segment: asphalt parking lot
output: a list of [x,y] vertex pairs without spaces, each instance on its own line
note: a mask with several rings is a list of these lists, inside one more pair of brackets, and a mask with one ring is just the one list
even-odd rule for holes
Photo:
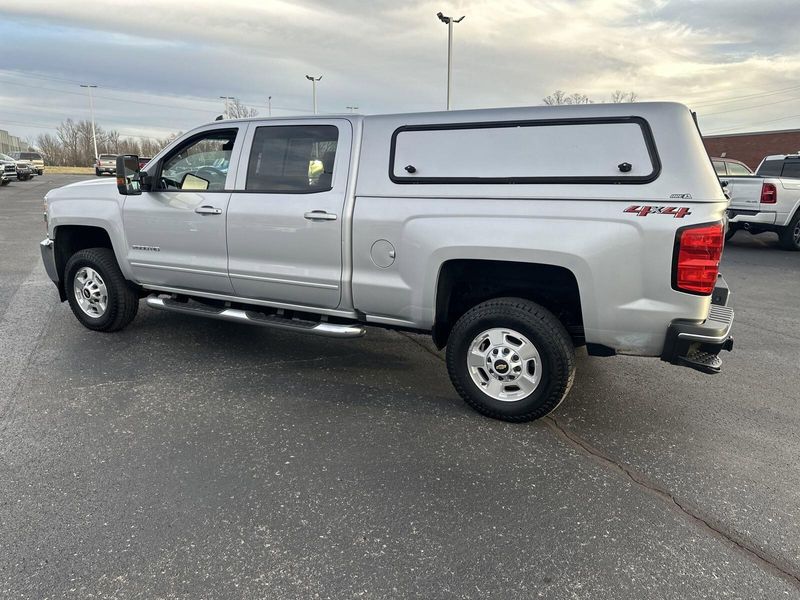
[[734,293],[736,348],[726,359],[723,375],[706,376],[648,359],[579,357],[577,381],[570,398],[548,419],[520,426],[486,419],[468,409],[450,386],[443,363],[422,338],[374,329],[357,341],[329,340],[162,313],[142,307],[136,321],[120,334],[98,334],[80,327],[40,267],[38,243],[44,236],[40,200],[47,190],[82,177],[47,175],[0,190],[0,598],[800,598],[800,253],[782,252],[774,236],[738,233],[725,249],[723,272]]

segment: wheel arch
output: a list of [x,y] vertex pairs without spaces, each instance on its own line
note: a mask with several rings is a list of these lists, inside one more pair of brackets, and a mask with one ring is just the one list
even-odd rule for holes
[[583,324],[584,317],[577,277],[571,270],[563,266],[541,263],[475,259],[453,259],[443,262],[439,270],[435,291],[435,313],[432,331],[433,341],[439,349],[446,345],[453,325],[469,308],[487,300],[500,297],[518,297],[536,302],[550,311],[563,323],[576,346],[585,344]]
[[68,224],[55,227],[53,231],[54,249],[56,268],[61,285],[59,287],[59,294],[62,302],[66,300],[65,283],[65,267],[70,257],[77,252],[84,249],[97,247],[110,248],[118,259],[118,255],[112,243],[110,234],[103,228],[97,226]]

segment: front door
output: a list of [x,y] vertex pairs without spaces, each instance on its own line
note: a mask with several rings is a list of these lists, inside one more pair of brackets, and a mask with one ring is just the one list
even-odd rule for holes
[[235,160],[240,150],[242,137],[237,128],[216,126],[185,140],[148,171],[153,181],[152,189],[137,196],[126,196],[123,215],[128,247],[129,262],[138,282],[148,285],[233,295],[233,288],[227,273],[226,217],[235,175]]
[[352,129],[350,122],[341,118],[301,123],[283,122],[251,123],[245,145],[246,151],[238,170],[237,189],[232,195],[227,215],[229,270],[231,282],[237,296],[283,303],[299,304],[325,308],[337,308],[341,295],[343,212],[348,178]]

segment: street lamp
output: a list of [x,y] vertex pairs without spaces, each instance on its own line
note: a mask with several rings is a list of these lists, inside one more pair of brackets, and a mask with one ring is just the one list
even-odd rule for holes
[[229,113],[229,100],[233,100],[236,98],[229,96],[219,96],[219,98],[224,100],[224,111],[225,119],[229,119],[230,118]]
[[459,23],[466,17],[464,16],[457,19],[443,15],[444,14],[438,11],[437,16],[442,22],[448,26],[448,50],[447,73],[447,110],[451,110],[451,98],[452,86],[451,82],[452,76],[452,49],[453,27],[453,23]]
[[317,106],[316,87],[316,83],[322,79],[322,75],[316,78],[309,75],[305,75],[306,79],[312,82],[313,111],[317,115]]
[[97,85],[81,84],[80,83],[80,87],[87,88],[88,92],[90,107],[91,124],[92,128],[92,134],[95,157],[96,160],[99,155],[98,152],[96,136],[95,125],[95,121],[93,105],[92,89],[97,87]]

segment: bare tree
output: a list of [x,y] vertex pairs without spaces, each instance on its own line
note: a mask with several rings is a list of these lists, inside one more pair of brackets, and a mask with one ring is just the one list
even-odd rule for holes
[[[56,135],[44,134],[38,136],[36,143],[37,149],[46,157],[48,164],[63,166],[88,166],[94,163],[94,150],[90,121],[75,122],[68,119],[57,126]],[[133,154],[145,157],[152,157],[173,140],[175,135],[162,139],[143,137],[123,137],[117,130],[104,130],[100,125],[96,125],[95,129],[99,153],[120,154]]]
[[636,92],[632,91],[625,92],[621,90],[617,90],[612,93],[611,100],[612,103],[630,103],[638,101],[638,95]]
[[543,103],[550,106],[561,105],[590,104],[594,102],[586,95],[579,93],[568,94],[561,90],[555,90],[553,93],[543,98]]
[[234,99],[228,102],[228,118],[234,119],[254,117],[258,115],[258,111],[255,109],[247,106],[237,99]]
[[35,145],[48,163],[52,165],[62,165],[62,161],[63,159],[61,150],[62,146],[57,138],[51,134],[45,133],[46,134],[41,134],[37,137]]

